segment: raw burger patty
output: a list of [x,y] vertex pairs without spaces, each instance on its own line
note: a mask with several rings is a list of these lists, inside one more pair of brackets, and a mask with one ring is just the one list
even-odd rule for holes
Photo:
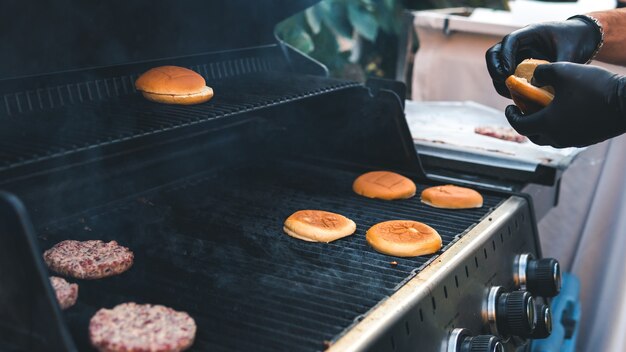
[[93,345],[101,352],[134,351],[167,352],[173,352],[182,351],[190,347],[193,343],[196,331],[196,325],[193,319],[185,312],[179,312],[167,307],[159,305],[128,303],[123,303],[111,309],[100,309],[91,319],[89,327],[90,338]]
[[57,300],[59,304],[62,309],[67,309],[75,304],[78,296],[78,285],[74,283],[72,284],[68,283],[65,279],[54,276],[50,277],[51,284],[55,292]]
[[528,139],[526,137],[519,134],[512,128],[508,127],[492,126],[481,126],[475,128],[474,132],[478,134],[496,138],[508,141],[514,141],[512,142],[523,143]]
[[132,251],[114,241],[106,243],[100,240],[77,241],[75,240],[66,240],[56,244],[50,249],[44,252],[43,256],[46,263],[51,270],[55,272],[63,275],[80,279],[95,279],[102,278],[119,274],[127,270],[132,266],[134,257]]

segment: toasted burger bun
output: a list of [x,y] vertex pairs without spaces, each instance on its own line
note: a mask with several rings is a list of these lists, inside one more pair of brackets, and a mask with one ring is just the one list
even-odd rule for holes
[[526,79],[517,77],[512,75],[508,77],[505,83],[510,92],[512,98],[514,102],[524,114],[530,114],[538,111],[550,104],[554,98],[554,95],[543,89],[531,85]]
[[404,257],[410,257],[435,253],[442,247],[442,239],[435,229],[421,222],[405,220],[393,220],[376,224],[369,229],[366,233],[366,240],[376,251],[393,256]]
[[198,93],[182,95],[164,94],[158,94],[154,93],[142,92],[142,95],[147,99],[151,101],[162,103],[170,104],[187,105],[192,105],[201,103],[205,102],[209,100],[213,97],[213,91],[211,87],[205,86],[203,90]]
[[550,62],[545,60],[535,59],[529,58],[531,59],[526,59],[521,62],[516,68],[514,75],[520,78],[524,78],[529,82],[532,80],[536,67],[543,64],[549,64]]
[[318,210],[300,210],[288,217],[285,221],[283,229],[288,235],[302,240],[313,242],[331,242],[350,235],[354,233],[356,229],[356,224],[351,220],[339,214]]
[[525,114],[533,113],[549,105],[554,98],[554,90],[551,86],[539,87],[534,86],[530,83],[534,74],[534,71],[538,65],[549,63],[547,60],[526,59],[519,64],[514,74],[508,77],[505,82],[508,89],[514,102],[520,109]]
[[364,174],[358,177],[353,184],[353,189],[355,193],[370,198],[375,198],[387,200],[404,199],[414,196],[416,192],[416,186],[411,180],[399,174],[387,171],[372,171]]
[[213,92],[212,88],[208,87],[203,77],[194,71],[186,68],[175,66],[164,66],[151,69],[140,76],[135,83],[136,89],[142,92],[145,98],[152,101],[169,104],[191,105],[205,102],[213,97]]
[[467,188],[449,185],[426,188],[421,194],[421,201],[424,203],[437,208],[454,209],[481,208],[483,204],[483,197],[477,191]]

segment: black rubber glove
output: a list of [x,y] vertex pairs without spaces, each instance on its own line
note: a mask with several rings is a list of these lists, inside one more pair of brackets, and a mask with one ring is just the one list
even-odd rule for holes
[[550,145],[557,148],[574,146],[579,147],[591,145],[626,132],[626,77],[618,75],[598,67],[571,63],[561,62],[557,63],[541,65],[536,68],[534,75],[534,83],[541,86],[546,85],[554,86],[555,92],[555,98],[548,106],[533,114],[525,115],[514,105],[508,106],[506,110],[506,116],[511,126],[521,134],[526,135],[533,142],[540,145]]
[[510,98],[510,94],[504,83],[507,77],[513,74],[518,64],[525,59],[530,58],[547,60],[551,62],[564,61],[579,63],[586,63],[593,55],[601,39],[601,36],[596,26],[589,20],[578,18],[573,18],[566,21],[544,23],[531,25],[515,31],[504,37],[502,41],[488,50],[486,54],[487,67],[495,88],[500,95]]

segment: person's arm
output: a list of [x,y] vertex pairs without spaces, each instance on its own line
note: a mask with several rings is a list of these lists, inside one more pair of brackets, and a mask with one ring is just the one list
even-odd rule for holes
[[601,61],[614,64],[622,65],[626,65],[626,9],[617,9],[613,10],[588,13],[589,15],[597,19],[603,28],[604,34],[604,44],[595,59]]

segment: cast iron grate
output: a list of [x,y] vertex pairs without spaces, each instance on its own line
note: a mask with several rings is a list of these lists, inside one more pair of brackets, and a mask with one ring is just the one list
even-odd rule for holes
[[[135,250],[136,262],[130,271],[120,276],[102,280],[80,282],[80,295],[78,305],[65,312],[66,321],[81,351],[89,349],[87,326],[90,318],[97,309],[129,301],[160,303],[188,312],[196,319],[199,329],[193,350],[315,351],[323,349],[323,342],[337,337],[359,317],[390,295],[418,269],[435,256],[411,258],[396,258],[374,252],[366,243],[364,233],[372,224],[389,219],[411,219],[425,222],[438,230],[446,245],[477,223],[505,199],[499,195],[485,194],[485,206],[480,209],[453,211],[430,208],[419,201],[419,197],[407,200],[389,202],[363,198],[352,192],[351,185],[358,172],[303,163],[302,162],[266,162],[194,176],[164,188],[56,223],[40,229],[41,248],[45,249],[64,239],[92,239],[115,240]],[[357,222],[357,231],[353,236],[328,244],[310,243],[290,238],[281,231],[284,219],[298,209],[322,209],[342,213]],[[427,185],[418,184],[418,193]]]
[[214,98],[207,103],[191,106],[181,106],[158,104],[147,101],[138,93],[123,97],[96,101],[86,100],[79,104],[28,114],[0,119],[0,171],[10,168],[121,142],[182,127],[206,122],[263,108],[358,85],[354,82],[336,80],[323,77],[300,75],[286,75],[278,73],[255,73],[209,82],[215,92]]

